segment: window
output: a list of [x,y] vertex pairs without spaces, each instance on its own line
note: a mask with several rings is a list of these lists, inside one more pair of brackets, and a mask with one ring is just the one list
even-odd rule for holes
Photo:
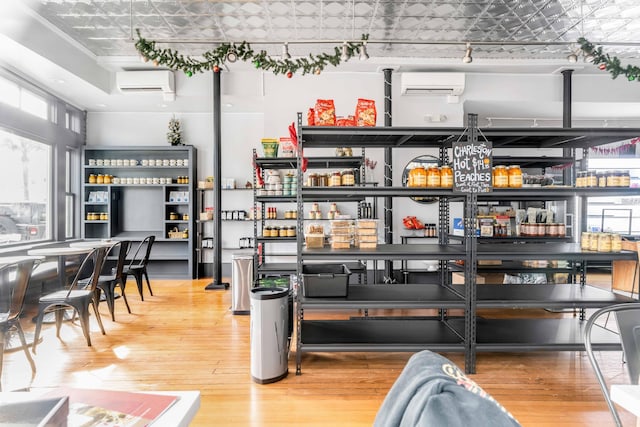
[[65,189],[65,210],[67,213],[65,221],[65,239],[76,238],[76,224],[74,220],[77,216],[78,207],[77,204],[77,198],[74,190],[78,187],[76,178],[79,167],[79,159],[78,150],[67,148],[66,153],[65,162],[66,166]]
[[0,102],[19,109],[20,103],[20,87],[15,83],[1,77],[0,78]]
[[4,183],[0,188],[0,246],[20,241],[31,240],[43,240],[51,238],[51,202],[52,175],[51,177],[52,151],[51,146],[9,133],[0,129],[0,182]]

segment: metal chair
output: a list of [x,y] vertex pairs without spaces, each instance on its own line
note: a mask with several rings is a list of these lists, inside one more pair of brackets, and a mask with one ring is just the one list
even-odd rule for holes
[[142,301],[144,301],[143,292],[143,285],[142,280],[144,275],[151,297],[153,295],[147,271],[147,266],[152,246],[155,240],[155,236],[151,235],[145,238],[138,246],[128,266],[124,269],[125,281],[127,276],[130,275],[134,276],[140,296]]
[[0,391],[2,391],[2,385],[1,383],[5,340],[9,332],[15,331],[20,339],[21,345],[28,360],[32,371],[31,381],[33,381],[36,371],[36,367],[33,359],[30,354],[23,330],[20,323],[20,316],[23,310],[25,297],[30,277],[36,262],[34,259],[27,259],[4,265],[0,270]]
[[622,426],[619,415],[610,397],[609,390],[593,351],[592,344],[592,330],[596,322],[600,317],[613,313],[616,319],[626,365],[630,378],[632,384],[638,385],[640,373],[640,303],[624,303],[610,306],[597,310],[588,320],[583,330],[584,337],[585,349],[590,362],[594,370],[606,402],[617,426]]
[[[36,326],[34,336],[33,352],[36,353],[36,345],[40,335],[44,314],[51,311],[55,311],[56,327],[56,334],[58,338],[65,309],[73,308],[78,315],[83,332],[89,346],[91,346],[89,319],[89,306],[93,306],[95,315],[103,335],[105,331],[98,310],[98,304],[100,297],[100,290],[97,286],[100,272],[101,271],[107,248],[96,248],[89,253],[81,264],[77,274],[68,288],[51,293],[40,298],[36,318]],[[91,274],[89,279],[84,286],[81,282],[87,272]]]
[[126,255],[130,246],[130,241],[119,241],[109,248],[105,255],[107,256],[111,253],[115,252],[114,249],[118,247],[118,257],[115,268],[112,274],[105,275],[101,274],[98,279],[98,286],[104,294],[111,315],[112,321],[115,321],[114,307],[115,305],[115,288],[120,286],[120,292],[129,313],[132,313],[125,293],[126,278],[124,274],[124,267]]

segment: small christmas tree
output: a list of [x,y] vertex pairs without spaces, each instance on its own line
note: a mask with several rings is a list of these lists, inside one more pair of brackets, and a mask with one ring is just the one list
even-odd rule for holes
[[181,140],[181,128],[180,121],[174,117],[169,121],[168,127],[169,131],[167,134],[167,139],[171,146],[175,146],[182,145]]

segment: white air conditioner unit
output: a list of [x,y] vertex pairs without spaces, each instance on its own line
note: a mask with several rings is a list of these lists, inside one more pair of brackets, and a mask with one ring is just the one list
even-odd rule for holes
[[463,93],[465,86],[465,73],[433,73],[426,72],[422,73],[401,73],[401,94],[404,95],[453,95],[457,96]]
[[167,70],[148,70],[146,71],[130,71],[116,72],[116,85],[119,91],[126,94],[133,93],[156,92],[161,92],[165,101],[171,101],[175,100],[175,84],[173,71]]

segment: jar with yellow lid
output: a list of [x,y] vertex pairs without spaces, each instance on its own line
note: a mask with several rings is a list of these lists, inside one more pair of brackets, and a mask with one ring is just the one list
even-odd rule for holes
[[430,166],[429,166],[426,172],[427,176],[427,187],[432,188],[436,187],[440,187],[441,183],[441,181],[440,170],[438,166],[434,165]]
[[407,186],[410,187],[427,187],[427,172],[425,168],[420,164],[418,164],[410,170],[408,175],[408,179]]
[[523,184],[523,180],[522,173],[521,169],[519,165],[512,165],[507,168],[508,180],[508,188],[521,188]]
[[451,167],[447,165],[443,165],[440,169],[440,186],[444,188],[452,188],[453,186],[453,172]]
[[493,168],[493,172],[492,176],[493,180],[493,188],[508,188],[509,184],[508,176],[508,172],[506,167],[502,165],[498,165]]
[[102,174],[98,174],[100,175],[97,175],[96,179],[96,183],[99,184],[103,184],[104,182],[104,175]]
[[91,184],[95,184],[97,183],[97,179],[96,175],[92,174],[90,174],[88,178],[88,183]]

